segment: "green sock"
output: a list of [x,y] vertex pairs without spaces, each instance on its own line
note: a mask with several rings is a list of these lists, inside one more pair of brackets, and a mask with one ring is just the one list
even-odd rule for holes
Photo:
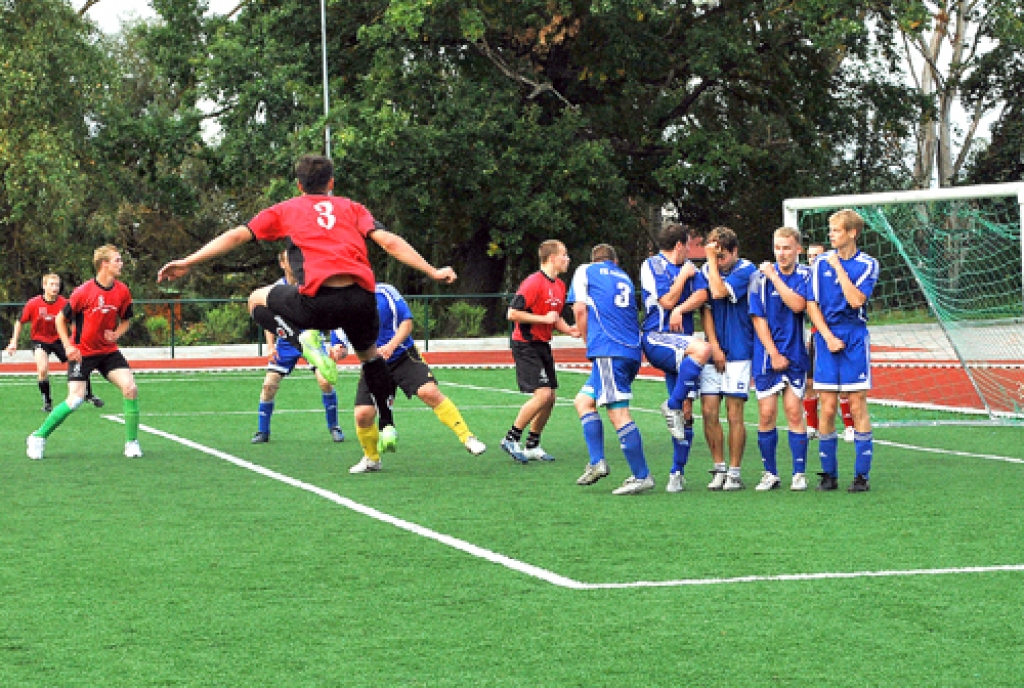
[[52,433],[73,411],[65,402],[60,403],[48,416],[41,427],[33,434],[36,436],[44,438],[48,438]]
[[139,413],[139,405],[137,399],[124,399],[124,413],[126,437],[126,441],[133,441],[137,440],[140,414]]

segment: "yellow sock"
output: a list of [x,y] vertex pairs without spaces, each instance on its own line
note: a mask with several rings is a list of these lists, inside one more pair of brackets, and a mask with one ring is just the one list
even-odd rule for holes
[[451,400],[446,398],[440,405],[433,409],[435,413],[441,422],[452,430],[458,437],[459,441],[464,443],[468,437],[472,434],[462,417],[458,409]]
[[364,451],[364,455],[371,460],[376,461],[380,461],[380,456],[377,449],[379,433],[375,423],[369,427],[365,428],[357,426],[356,431],[359,442]]

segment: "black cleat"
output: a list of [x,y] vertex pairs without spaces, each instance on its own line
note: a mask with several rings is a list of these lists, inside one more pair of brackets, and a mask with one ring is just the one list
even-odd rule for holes
[[869,491],[870,489],[869,481],[867,477],[860,475],[856,475],[854,480],[848,488],[848,492],[852,493],[865,492]]
[[99,409],[104,407],[105,403],[101,398],[91,395],[85,398],[86,402],[91,403],[94,407]]
[[820,480],[816,488],[817,491],[833,491],[838,489],[838,481],[837,477],[826,473],[818,473]]
[[253,444],[268,443],[270,439],[269,432],[256,432],[253,436],[251,442]]
[[52,402],[50,401],[44,401],[44,403],[41,409],[43,412],[48,413],[52,412],[53,408]]
[[330,434],[333,441],[337,443],[344,442],[345,438],[344,432],[342,431],[340,427],[334,427],[329,429]]

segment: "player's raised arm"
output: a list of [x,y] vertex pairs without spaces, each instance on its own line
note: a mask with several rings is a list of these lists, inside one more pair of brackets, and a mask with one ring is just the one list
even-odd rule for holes
[[396,259],[424,273],[433,280],[449,284],[457,280],[457,275],[451,267],[435,268],[413,247],[403,238],[384,229],[375,229],[369,235],[380,247]]
[[158,273],[157,281],[172,280],[178,279],[184,276],[195,266],[225,254],[250,241],[254,236],[247,226],[238,226],[223,233],[209,242],[201,248],[183,259],[172,261],[163,266]]

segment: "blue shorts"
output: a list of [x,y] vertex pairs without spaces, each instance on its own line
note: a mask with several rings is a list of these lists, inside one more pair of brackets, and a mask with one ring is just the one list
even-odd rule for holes
[[849,330],[833,329],[833,334],[845,343],[845,348],[835,353],[831,352],[820,333],[815,333],[814,386],[815,390],[844,392],[853,391],[864,391],[872,389],[870,361],[870,335],[866,327],[860,327]]
[[805,394],[806,384],[806,373],[798,368],[792,367],[784,371],[771,371],[765,374],[754,376],[756,395],[759,400],[783,392],[786,386],[791,387],[798,398],[803,399]]
[[592,358],[592,372],[587,381],[581,389],[580,393],[593,398],[599,406],[621,407],[628,406],[628,402],[632,398],[631,385],[639,371],[640,363],[632,359],[604,357]]
[[676,373],[685,357],[686,350],[694,339],[693,335],[684,335],[680,333],[664,332],[651,332],[645,334],[642,341],[643,352],[650,364],[665,373]]
[[286,350],[281,351],[276,347],[269,360],[267,367],[268,371],[276,372],[284,376],[289,375],[293,370],[301,357],[301,353],[297,351],[289,345],[288,347],[280,347]]

